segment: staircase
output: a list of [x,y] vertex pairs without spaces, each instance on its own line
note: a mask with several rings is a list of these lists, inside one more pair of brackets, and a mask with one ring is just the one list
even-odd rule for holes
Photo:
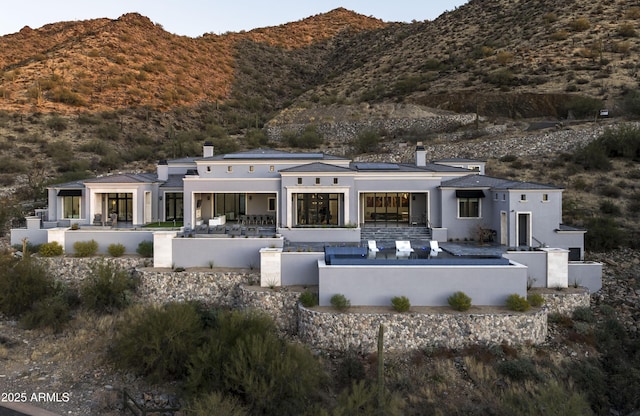
[[394,242],[400,240],[408,240],[414,242],[431,240],[431,229],[422,226],[416,227],[377,227],[365,227],[361,228],[361,239],[366,245],[366,241],[371,240],[376,240],[380,245],[380,242]]

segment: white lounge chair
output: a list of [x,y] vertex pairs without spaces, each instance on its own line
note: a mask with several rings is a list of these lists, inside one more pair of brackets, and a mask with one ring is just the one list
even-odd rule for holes
[[409,257],[414,250],[411,246],[410,241],[402,240],[395,242],[396,246],[396,256],[399,257]]
[[443,251],[439,246],[438,241],[436,240],[431,240],[430,243],[430,256],[433,257],[437,256],[438,254],[439,253]]
[[375,240],[368,240],[368,256],[371,257],[375,258],[378,252],[380,251]]

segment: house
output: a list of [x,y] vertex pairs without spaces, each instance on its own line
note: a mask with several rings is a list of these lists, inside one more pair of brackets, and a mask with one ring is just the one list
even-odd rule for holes
[[[109,230],[109,237],[125,241],[125,233],[144,232],[131,240],[153,239],[156,251],[155,267],[189,266],[212,264],[234,267],[262,264],[275,253],[260,248],[270,248],[282,251],[283,244],[308,243],[347,245],[360,245],[370,230],[410,230],[421,233],[419,239],[445,242],[482,241],[525,252],[535,248],[552,248],[564,252],[561,263],[584,261],[584,230],[562,224],[562,188],[544,184],[506,180],[485,175],[485,162],[465,159],[451,159],[428,162],[424,145],[417,143],[414,163],[382,163],[360,162],[319,152],[288,152],[270,149],[259,149],[215,156],[212,143],[206,142],[201,157],[159,161],[155,173],[118,174],[52,186],[48,189],[49,205],[45,218],[32,220],[31,241],[59,239],[68,251],[70,237],[60,230],[76,222],[94,238]],[[299,279],[288,280],[288,275],[310,274],[303,283],[316,284],[322,253],[315,253],[304,264],[289,268],[281,258],[262,271],[282,284],[301,283]],[[183,232],[140,229],[143,225],[169,221],[183,224]],[[560,284],[566,286],[570,274],[562,265]],[[28,231],[12,230],[12,240],[17,240],[28,235]],[[117,217],[117,231],[107,226],[114,212]],[[527,285],[527,271],[518,278],[522,287]],[[558,254],[547,250],[549,256]]]

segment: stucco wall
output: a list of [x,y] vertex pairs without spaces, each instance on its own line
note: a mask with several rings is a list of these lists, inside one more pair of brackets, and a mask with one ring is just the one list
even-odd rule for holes
[[211,262],[217,267],[254,268],[259,268],[260,262],[260,249],[266,247],[282,247],[283,242],[282,238],[246,238],[242,237],[234,238],[222,237],[224,238],[173,238],[172,243],[172,267],[209,267]]
[[125,230],[123,229],[113,230],[109,228],[94,227],[75,230],[69,230],[65,232],[65,237],[64,248],[66,253],[74,254],[73,243],[80,241],[86,241],[95,240],[98,244],[98,253],[104,254],[107,253],[108,246],[112,244],[120,244],[125,245],[126,253],[131,254],[135,254],[139,244],[143,241],[153,241],[153,231],[137,230]]
[[527,267],[517,264],[505,265],[465,266],[444,266],[436,265],[414,266],[408,264],[379,266],[375,265],[351,266],[333,265],[327,266],[323,260],[318,262],[319,276],[319,301],[322,306],[330,306],[330,298],[336,294],[342,294],[350,300],[352,305],[371,305],[388,306],[393,296],[407,296],[414,306],[445,306],[450,295],[457,291],[462,291],[472,298],[474,305],[503,305],[507,296],[514,293],[526,296],[527,276]]

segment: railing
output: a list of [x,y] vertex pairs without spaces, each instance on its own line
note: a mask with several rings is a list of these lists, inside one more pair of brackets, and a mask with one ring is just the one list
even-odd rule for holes
[[122,389],[123,407],[123,411],[125,414],[127,410],[130,410],[133,415],[140,416],[146,416],[151,413],[177,412],[181,410],[180,408],[150,408],[143,405],[139,405],[134,399],[127,391],[126,389]]

